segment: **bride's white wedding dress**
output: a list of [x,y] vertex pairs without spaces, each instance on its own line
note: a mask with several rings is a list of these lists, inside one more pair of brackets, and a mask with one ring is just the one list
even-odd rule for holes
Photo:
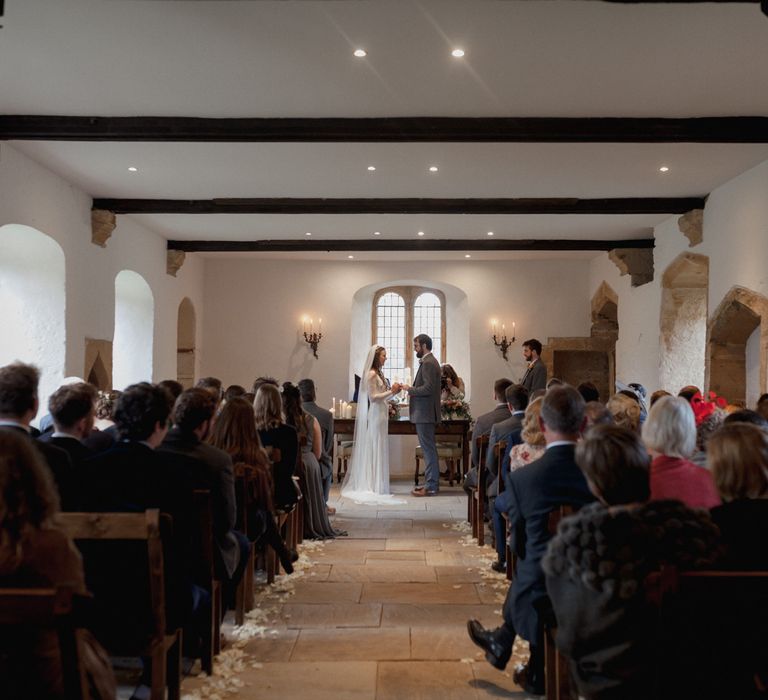
[[[358,503],[383,505],[402,504],[407,502],[395,499],[390,493],[389,472],[388,428],[388,400],[394,395],[376,371],[368,369],[360,386],[355,427],[354,445],[347,473],[341,491],[342,496]],[[369,352],[366,367],[370,368],[373,358],[373,353]]]

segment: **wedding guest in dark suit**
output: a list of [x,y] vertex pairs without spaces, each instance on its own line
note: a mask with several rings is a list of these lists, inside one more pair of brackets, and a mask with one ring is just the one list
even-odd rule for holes
[[708,444],[707,462],[723,504],[712,509],[711,516],[720,529],[727,547],[725,567],[740,570],[768,570],[768,465],[768,436],[764,429],[747,423],[733,423],[725,425],[712,435]]
[[275,490],[275,506],[278,510],[291,508],[297,501],[297,493],[293,479],[296,469],[299,446],[297,430],[283,422],[281,393],[277,387],[270,383],[262,383],[258,389],[254,403],[255,423],[264,448],[273,448],[279,451],[279,460],[273,460],[273,478]]
[[174,401],[179,397],[184,390],[183,385],[179,382],[175,380],[167,379],[168,380],[161,380],[157,385],[169,392],[172,397]]
[[530,339],[523,342],[523,356],[527,364],[526,370],[519,383],[523,385],[528,391],[529,395],[538,390],[543,390],[547,388],[547,369],[540,357],[542,350],[542,345],[540,341],[536,339]]
[[546,599],[545,581],[541,561],[552,535],[549,529],[549,513],[563,505],[578,508],[594,500],[583,474],[575,462],[574,451],[585,422],[583,398],[573,387],[563,386],[551,389],[544,398],[540,418],[547,446],[543,457],[511,473],[508,483],[510,502],[508,516],[513,537],[513,547],[518,559],[517,571],[507,594],[503,609],[503,624],[494,630],[487,630],[476,620],[468,621],[468,632],[473,642],[486,652],[486,658],[495,668],[504,669],[509,660],[516,635],[529,641],[531,652],[529,664],[514,673],[514,680],[528,692],[543,694],[544,678],[543,622],[538,608]]
[[222,384],[221,380],[215,377],[203,377],[198,380],[195,385],[195,388],[203,389],[209,392],[217,400],[217,405],[222,400],[223,392]]
[[488,448],[486,455],[486,469],[488,474],[487,491],[488,498],[495,498],[498,494],[498,477],[497,460],[494,454],[495,445],[500,442],[506,442],[507,446],[503,456],[502,465],[502,474],[509,472],[509,453],[511,448],[522,441],[520,435],[522,429],[523,419],[528,403],[528,391],[521,384],[512,384],[506,388],[505,393],[507,407],[511,414],[509,417],[493,425],[490,432]]
[[[40,372],[35,366],[19,363],[14,363],[0,368],[0,429],[17,431],[32,440],[31,422],[39,410],[38,390]],[[50,444],[34,441],[36,447],[52,473],[58,491],[62,510],[76,510],[79,500],[75,472],[69,455],[63,450]]]
[[[322,452],[319,459],[323,486],[324,499],[327,504],[329,496],[333,470],[334,422],[333,414],[328,410],[323,408],[316,403],[316,389],[313,380],[307,378],[299,381],[298,386],[301,396],[303,410],[313,416],[318,422],[320,426],[322,439]],[[329,508],[329,514],[335,514],[335,509]]]
[[225,598],[228,602],[233,603],[237,586],[243,575],[250,552],[250,544],[246,536],[234,529],[236,517],[236,503],[232,460],[227,453],[205,442],[212,428],[217,404],[216,399],[206,390],[197,388],[184,391],[176,400],[173,411],[173,427],[169,430],[158,451],[185,455],[202,463],[206,469],[205,479],[195,487],[210,490],[216,555],[217,572],[224,584]]
[[87,383],[65,385],[56,390],[49,399],[49,410],[54,422],[54,431],[42,435],[38,441],[53,445],[66,451],[69,455],[76,472],[80,470],[83,461],[94,455],[93,451],[83,444],[83,440],[91,434],[95,417],[95,402],[97,395],[96,388]]

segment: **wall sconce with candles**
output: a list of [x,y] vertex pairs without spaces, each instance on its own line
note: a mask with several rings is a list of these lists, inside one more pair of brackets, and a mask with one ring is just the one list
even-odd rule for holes
[[308,318],[305,316],[302,320],[302,327],[304,340],[312,349],[314,357],[318,359],[318,354],[317,352],[320,340],[322,339],[322,318],[319,318],[319,324],[318,331],[314,331],[314,323],[312,318]]
[[512,335],[511,340],[508,339],[506,333],[505,324],[501,323],[501,336],[498,335],[498,325],[495,319],[491,321],[492,329],[492,339],[495,346],[500,348],[503,357],[505,361],[508,360],[507,351],[515,341],[515,322],[512,323]]

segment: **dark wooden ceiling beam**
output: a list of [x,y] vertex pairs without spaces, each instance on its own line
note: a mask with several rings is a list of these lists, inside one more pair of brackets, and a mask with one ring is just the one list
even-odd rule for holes
[[323,214],[328,215],[351,214],[465,214],[488,215],[559,214],[666,214],[685,213],[693,209],[704,208],[705,197],[686,197],[682,198],[615,198],[593,199],[563,198],[455,198],[448,199],[392,198],[388,199],[344,198],[333,199],[313,198],[269,198],[190,200],[144,199],[94,199],[92,208],[122,214]]
[[340,118],[240,118],[55,116],[32,115],[0,115],[0,139],[11,140],[188,142],[569,142],[616,142],[639,143],[695,142],[706,143],[768,143],[768,117],[631,118],[489,117],[470,118],[436,117]]
[[318,240],[308,240],[190,241],[168,240],[167,249],[189,252],[345,252],[396,252],[475,251],[479,252],[510,251],[605,251],[630,248],[654,248],[654,238],[645,239],[605,240],[529,239],[525,240],[505,239],[424,239]]

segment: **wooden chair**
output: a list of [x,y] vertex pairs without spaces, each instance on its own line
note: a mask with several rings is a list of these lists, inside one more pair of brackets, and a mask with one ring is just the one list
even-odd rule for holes
[[498,494],[502,493],[505,489],[506,485],[502,468],[504,457],[507,452],[507,441],[500,441],[494,445],[494,455],[497,467],[497,472]]
[[251,542],[249,553],[249,559],[243,577],[238,586],[236,595],[235,618],[236,625],[242,625],[245,620],[245,614],[253,609],[253,602],[255,586],[254,578],[257,555],[255,543],[249,531],[249,510],[251,503],[251,493],[256,481],[255,467],[242,463],[237,463],[234,468],[236,503],[237,504],[236,529],[248,536]]
[[477,487],[471,489],[469,496],[468,507],[468,518],[472,526],[472,536],[477,538],[479,546],[484,546],[484,511],[486,491],[486,480],[485,459],[489,443],[489,435],[484,435],[477,437],[475,442],[478,454]]
[[[449,485],[453,487],[454,481],[459,480],[462,472],[463,451],[461,443],[461,437],[459,436],[456,441],[442,440],[436,443],[438,459],[446,462],[448,473],[448,477]],[[415,449],[415,470],[414,483],[418,487],[420,472],[420,462],[424,457],[423,449],[419,444]]]
[[337,483],[341,483],[343,477],[346,473],[349,459],[352,453],[354,435],[350,433],[340,433],[336,435],[336,442],[337,478]]
[[4,628],[2,636],[10,641],[16,639],[31,627],[54,632],[58,637],[62,671],[64,697],[73,700],[90,700],[89,686],[82,661],[83,657],[81,630],[83,626],[76,611],[79,597],[67,588],[25,588],[23,589],[0,589],[0,627]]
[[194,490],[193,495],[196,516],[193,548],[198,556],[194,576],[195,582],[209,592],[211,599],[211,616],[210,625],[206,625],[203,631],[203,640],[201,658],[202,669],[210,675],[213,670],[213,658],[221,651],[222,592],[221,583],[216,576],[214,554],[213,523],[210,490]]
[[[167,687],[169,700],[178,700],[180,696],[182,629],[167,632],[166,625],[165,575],[163,556],[163,535],[161,540],[161,521],[164,534],[171,520],[167,515],[160,516],[159,510],[148,510],[143,513],[62,513],[57,516],[58,523],[82,550],[87,583],[95,595],[94,633],[111,655],[150,657],[152,665],[151,700],[164,700]],[[136,580],[143,579],[144,585],[136,585],[131,601],[126,601],[123,576],[124,571],[135,574]],[[105,571],[105,559],[123,564],[123,569]],[[138,604],[143,608],[142,594],[147,598],[140,619],[134,616]],[[116,620],[131,614],[131,620]],[[126,603],[130,605],[130,612],[125,610]]]

